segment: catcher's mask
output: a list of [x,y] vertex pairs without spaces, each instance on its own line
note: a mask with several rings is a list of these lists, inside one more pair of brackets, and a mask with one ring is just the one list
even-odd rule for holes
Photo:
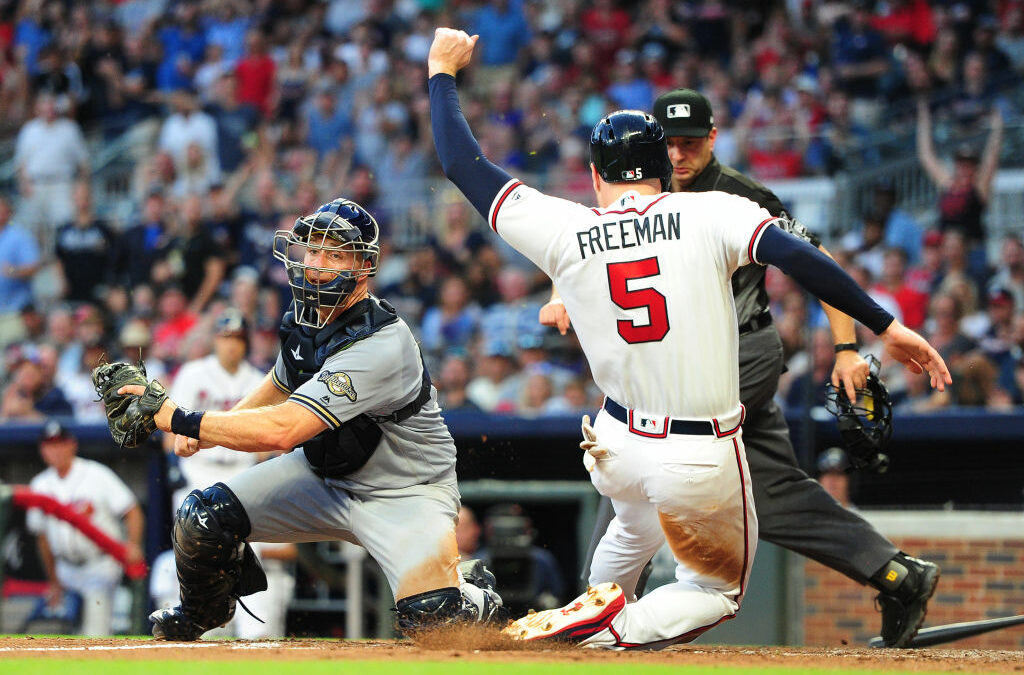
[[851,403],[844,388],[837,388],[828,383],[825,409],[836,416],[840,434],[854,468],[867,468],[880,473],[888,468],[888,457],[881,453],[892,435],[892,406],[887,389],[878,374],[880,363],[874,356],[867,356],[870,370],[864,387],[856,389],[857,399]]
[[[372,276],[376,274],[380,249],[378,223],[362,206],[347,199],[340,198],[322,206],[313,214],[297,219],[291,230],[279,230],[274,235],[274,257],[284,263],[293,297],[296,324],[317,328],[325,327],[335,309],[353,292],[362,276]],[[352,252],[352,263],[346,267],[337,265],[329,266],[331,252]],[[311,280],[307,274],[311,271],[317,273],[318,281]]]

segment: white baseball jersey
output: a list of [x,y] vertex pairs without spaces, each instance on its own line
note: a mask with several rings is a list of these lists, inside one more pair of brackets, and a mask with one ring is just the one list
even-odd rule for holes
[[[206,357],[185,363],[176,376],[170,395],[175,402],[184,407],[195,410],[228,411],[262,382],[264,374],[244,360],[234,374],[230,373],[223,368],[214,354]],[[202,489],[221,481],[256,463],[257,456],[253,453],[241,452],[218,446],[202,450],[188,458],[180,458],[179,462],[187,484],[181,495],[182,499],[193,489]],[[176,498],[175,508],[181,500]]]
[[[115,539],[122,540],[121,519],[136,503],[136,498],[126,484],[108,467],[98,462],[75,457],[67,476],[61,477],[54,468],[48,468],[33,478],[29,487],[35,492],[50,496],[89,517],[93,525]],[[27,515],[27,526],[32,533],[45,535],[55,558],[79,565],[106,554],[69,523],[47,515],[37,509],[30,509]]]
[[760,234],[774,218],[754,201],[724,193],[681,193],[644,196],[630,190],[608,208],[596,209],[545,195],[513,179],[500,191],[491,206],[488,221],[493,229],[552,278],[569,314],[598,386],[605,394],[627,408],[678,418],[705,419],[733,414],[739,407],[737,322],[730,279],[737,268],[751,263]]

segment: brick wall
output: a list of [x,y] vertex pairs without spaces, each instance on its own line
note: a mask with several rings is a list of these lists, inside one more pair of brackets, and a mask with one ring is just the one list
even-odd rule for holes
[[[865,517],[907,554],[935,562],[943,569],[935,595],[930,602],[924,627],[982,619],[1024,614],[1024,514],[976,512],[902,514],[866,511]],[[864,645],[870,638],[879,634],[881,619],[874,606],[875,589],[855,583],[841,574],[812,561],[804,561],[804,643],[816,646]],[[949,644],[959,648],[1024,649],[1024,626],[1015,626]]]

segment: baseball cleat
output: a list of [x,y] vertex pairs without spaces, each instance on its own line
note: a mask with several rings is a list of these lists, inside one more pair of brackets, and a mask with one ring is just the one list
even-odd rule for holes
[[614,618],[626,606],[626,599],[621,587],[613,582],[608,582],[589,587],[586,592],[564,607],[538,612],[532,612],[508,625],[502,632],[513,639],[527,641],[543,639],[575,641],[581,641],[608,627]]
[[876,597],[882,613],[881,637],[885,646],[893,648],[907,648],[923,624],[927,611],[927,603],[935,591],[940,574],[940,568],[933,563],[903,555],[901,560],[907,564],[909,574],[896,590],[890,593],[882,592]]

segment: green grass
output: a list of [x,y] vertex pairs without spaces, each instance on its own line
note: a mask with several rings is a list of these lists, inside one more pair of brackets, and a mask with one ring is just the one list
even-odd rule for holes
[[[38,658],[34,659],[0,660],[0,674],[37,675],[133,675],[137,673],[148,675],[285,675],[543,675],[556,672],[560,675],[713,675],[745,675],[752,672],[761,675],[879,675],[893,671],[871,670],[852,670],[798,669],[782,667],[726,667],[671,665],[650,665],[634,663],[521,663],[401,661],[309,661],[301,662],[215,661],[157,661],[143,660],[117,661]],[[928,675],[927,671],[916,671],[913,675]]]

